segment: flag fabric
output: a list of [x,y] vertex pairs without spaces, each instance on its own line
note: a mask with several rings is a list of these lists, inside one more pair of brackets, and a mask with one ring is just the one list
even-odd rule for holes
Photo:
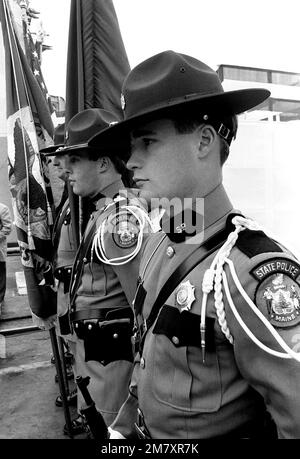
[[66,126],[71,118],[83,109],[92,108],[102,108],[110,111],[122,117],[120,97],[122,84],[130,69],[129,63],[123,42],[114,6],[112,0],[71,0],[67,64],[66,95]]
[[9,168],[8,172],[14,218],[25,278],[30,309],[35,320],[52,318],[56,312],[56,294],[50,285],[45,284],[44,274],[52,258],[51,228],[52,220],[52,215],[45,188],[44,175],[44,167],[40,159],[39,150],[53,143],[53,136],[54,128],[48,103],[42,90],[29,64],[27,54],[30,49],[30,41],[26,46],[25,41],[28,37],[22,35],[22,20],[20,7],[15,1],[3,0],[0,4],[0,19],[2,27],[5,55],[6,95],[7,123],[8,159]]
[[[114,6],[112,0],[71,0],[69,27],[66,86],[65,127],[73,116],[84,109],[93,108],[102,108],[114,113],[121,118],[122,114],[120,97],[122,84],[130,69],[129,63],[123,42]],[[71,214],[74,227],[77,233],[77,240],[80,240],[87,217],[87,208],[83,200],[77,198],[70,189]]]

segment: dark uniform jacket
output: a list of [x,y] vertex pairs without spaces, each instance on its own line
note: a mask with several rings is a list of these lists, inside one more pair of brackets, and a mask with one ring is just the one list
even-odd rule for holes
[[[148,438],[181,439],[221,438],[226,437],[244,438],[272,436],[277,434],[270,418],[275,420],[279,438],[300,438],[300,363],[293,359],[270,355],[249,337],[237,319],[239,314],[248,328],[263,345],[278,352],[285,353],[271,333],[248,304],[238,288],[226,262],[224,267],[232,299],[238,315],[233,313],[222,285],[221,294],[225,311],[216,313],[214,291],[208,295],[206,311],[205,358],[203,363],[201,348],[200,319],[203,298],[202,285],[204,273],[210,266],[218,250],[211,251],[210,238],[215,235],[215,245],[224,239],[224,230],[227,235],[234,230],[232,219],[235,214],[222,186],[215,190],[205,199],[204,216],[204,239],[199,244],[199,234],[193,238],[181,238],[180,242],[173,234],[158,233],[150,238],[146,246],[141,264],[140,275],[145,297],[141,304],[136,305],[138,326],[142,325],[148,318],[157,296],[170,275],[200,244],[208,254],[174,289],[159,311],[155,321],[146,334],[140,356],[136,361],[129,396],[112,428],[128,438],[136,435],[137,429]],[[299,283],[300,267],[297,260],[288,252],[260,231],[245,230],[241,232],[229,255],[234,265],[239,281],[256,308],[274,328],[286,344],[295,351],[299,353],[300,337]],[[232,342],[226,338],[225,333],[232,338]]]

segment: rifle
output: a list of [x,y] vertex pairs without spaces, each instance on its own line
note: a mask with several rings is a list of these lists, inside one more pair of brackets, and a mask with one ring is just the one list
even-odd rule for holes
[[80,410],[81,414],[85,419],[91,432],[93,439],[98,440],[109,439],[109,432],[102,415],[97,409],[94,401],[91,396],[87,387],[91,378],[88,376],[84,378],[81,376],[76,376],[76,383],[81,392],[85,402],[82,406]]

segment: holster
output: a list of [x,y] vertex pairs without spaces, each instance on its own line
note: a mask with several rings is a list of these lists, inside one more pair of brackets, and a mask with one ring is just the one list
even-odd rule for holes
[[45,281],[45,285],[49,286],[53,286],[54,284],[54,278],[53,274],[52,265],[48,265],[46,269],[43,272],[43,276]]
[[69,311],[67,311],[64,315],[60,316],[58,316],[57,321],[58,319],[60,331],[61,335],[67,335],[72,334],[72,331],[70,322]]
[[70,284],[72,271],[72,266],[61,266],[63,267],[56,268],[54,272],[54,277],[64,284],[64,293],[70,292],[69,291]]
[[[105,366],[113,361],[126,360],[133,363],[134,356],[132,340],[133,328],[133,313],[130,307],[124,308],[98,310],[99,312],[98,317],[90,317],[94,321],[88,320],[78,320],[74,322],[74,329],[79,339],[84,340],[85,356],[85,361],[95,360]],[[74,318],[77,313],[70,315]]]

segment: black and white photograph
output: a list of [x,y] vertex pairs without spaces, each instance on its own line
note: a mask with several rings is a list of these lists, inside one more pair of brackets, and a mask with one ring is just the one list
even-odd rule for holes
[[0,440],[64,440],[63,449],[98,456],[177,455],[194,456],[203,454],[203,440],[235,441],[244,439],[258,441],[300,439],[300,213],[298,209],[300,174],[300,75],[299,0],[209,0],[0,0]]

